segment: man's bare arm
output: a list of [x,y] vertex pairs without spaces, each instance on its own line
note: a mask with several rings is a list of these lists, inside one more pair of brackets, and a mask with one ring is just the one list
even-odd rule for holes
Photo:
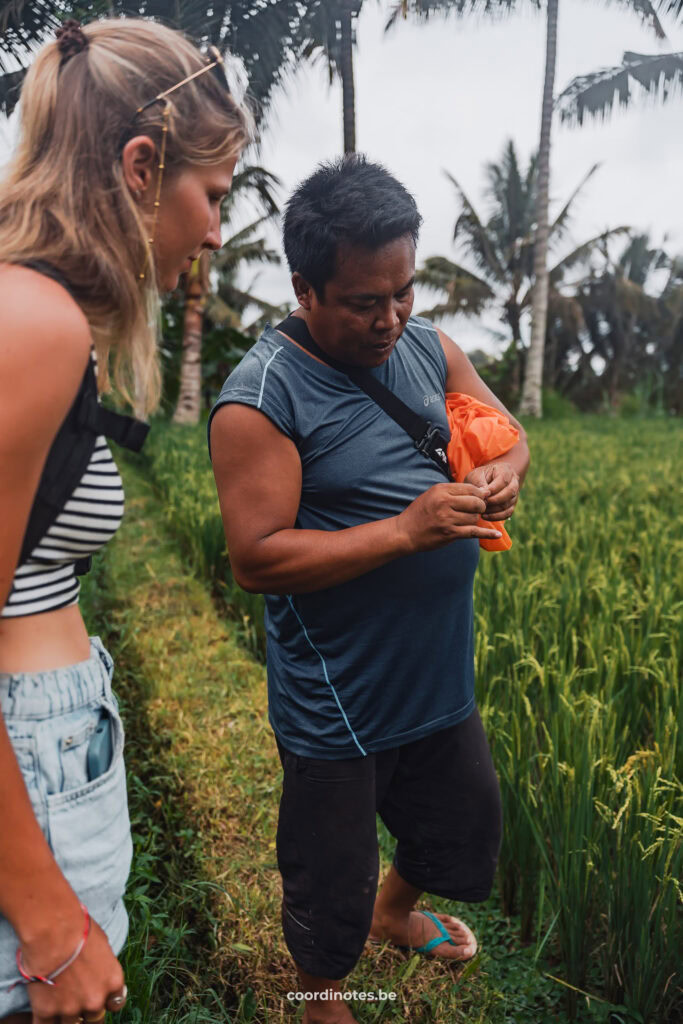
[[477,527],[477,517],[485,508],[485,490],[470,484],[437,484],[414,501],[399,515],[336,531],[294,529],[301,496],[301,464],[297,448],[264,414],[251,407],[230,402],[215,413],[211,427],[211,446],[213,466],[232,569],[238,583],[248,591],[278,594],[313,592],[346,582],[402,556],[442,546],[462,537],[497,537],[497,530]]

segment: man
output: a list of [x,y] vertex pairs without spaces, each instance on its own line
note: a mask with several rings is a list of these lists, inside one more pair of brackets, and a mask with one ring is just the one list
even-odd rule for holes
[[[283,884],[283,931],[298,971],[301,991],[328,997],[306,1001],[306,1023],[353,1021],[348,1005],[334,997],[370,937],[450,959],[469,959],[476,953],[476,939],[465,924],[447,915],[428,915],[412,910],[423,891],[455,900],[481,901],[489,895],[500,843],[500,794],[474,699],[472,586],[479,555],[479,538],[500,536],[494,524],[511,516],[529,459],[524,431],[492,394],[454,342],[423,318],[412,317],[415,247],[421,218],[411,195],[384,169],[355,155],[318,168],[290,197],[284,222],[284,244],[301,317],[319,348],[320,359],[282,330],[269,327],[225,382],[210,425],[212,458],[233,573],[244,589],[266,594],[269,713],[284,771],[277,840],[278,862]],[[338,366],[366,367],[416,412],[423,413],[449,437],[443,394],[460,391],[504,411],[522,438],[504,457],[472,471],[464,484],[449,483],[434,462],[419,451],[407,433]],[[378,895],[377,811],[398,841],[393,864]]]

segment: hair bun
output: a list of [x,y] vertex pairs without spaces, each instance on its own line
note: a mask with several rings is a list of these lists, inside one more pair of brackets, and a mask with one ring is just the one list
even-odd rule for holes
[[74,19],[67,19],[56,32],[57,44],[58,49],[62,56],[61,63],[62,65],[74,55],[81,52],[88,47],[89,42],[82,30],[79,22]]

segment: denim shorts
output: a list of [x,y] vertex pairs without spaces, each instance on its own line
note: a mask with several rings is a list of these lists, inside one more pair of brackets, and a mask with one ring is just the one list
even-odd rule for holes
[[[58,669],[32,673],[0,674],[0,708],[38,822],[66,879],[105,933],[115,955],[122,949],[128,932],[128,917],[122,900],[132,860],[132,847],[123,756],[124,734],[116,698],[111,687],[113,661],[98,637],[91,637],[89,660]],[[30,1009],[26,985],[9,988],[18,978],[15,957],[18,939],[9,922],[0,914],[0,1020],[6,1015]],[[89,782],[87,762],[88,743],[103,717],[109,717],[113,744],[111,765],[101,774]]]

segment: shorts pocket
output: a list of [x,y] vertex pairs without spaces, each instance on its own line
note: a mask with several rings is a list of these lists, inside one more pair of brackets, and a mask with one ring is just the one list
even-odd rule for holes
[[[49,842],[58,865],[78,896],[101,927],[105,928],[119,908],[120,901],[124,893],[132,858],[132,845],[127,798],[125,768],[123,757],[123,729],[117,708],[110,701],[102,701],[97,710],[108,714],[111,723],[113,754],[109,769],[91,781],[87,781],[87,762],[80,758],[81,776],[77,778],[73,763],[64,774],[65,783],[70,787],[47,795]],[[70,752],[62,750],[62,757],[70,758]]]

